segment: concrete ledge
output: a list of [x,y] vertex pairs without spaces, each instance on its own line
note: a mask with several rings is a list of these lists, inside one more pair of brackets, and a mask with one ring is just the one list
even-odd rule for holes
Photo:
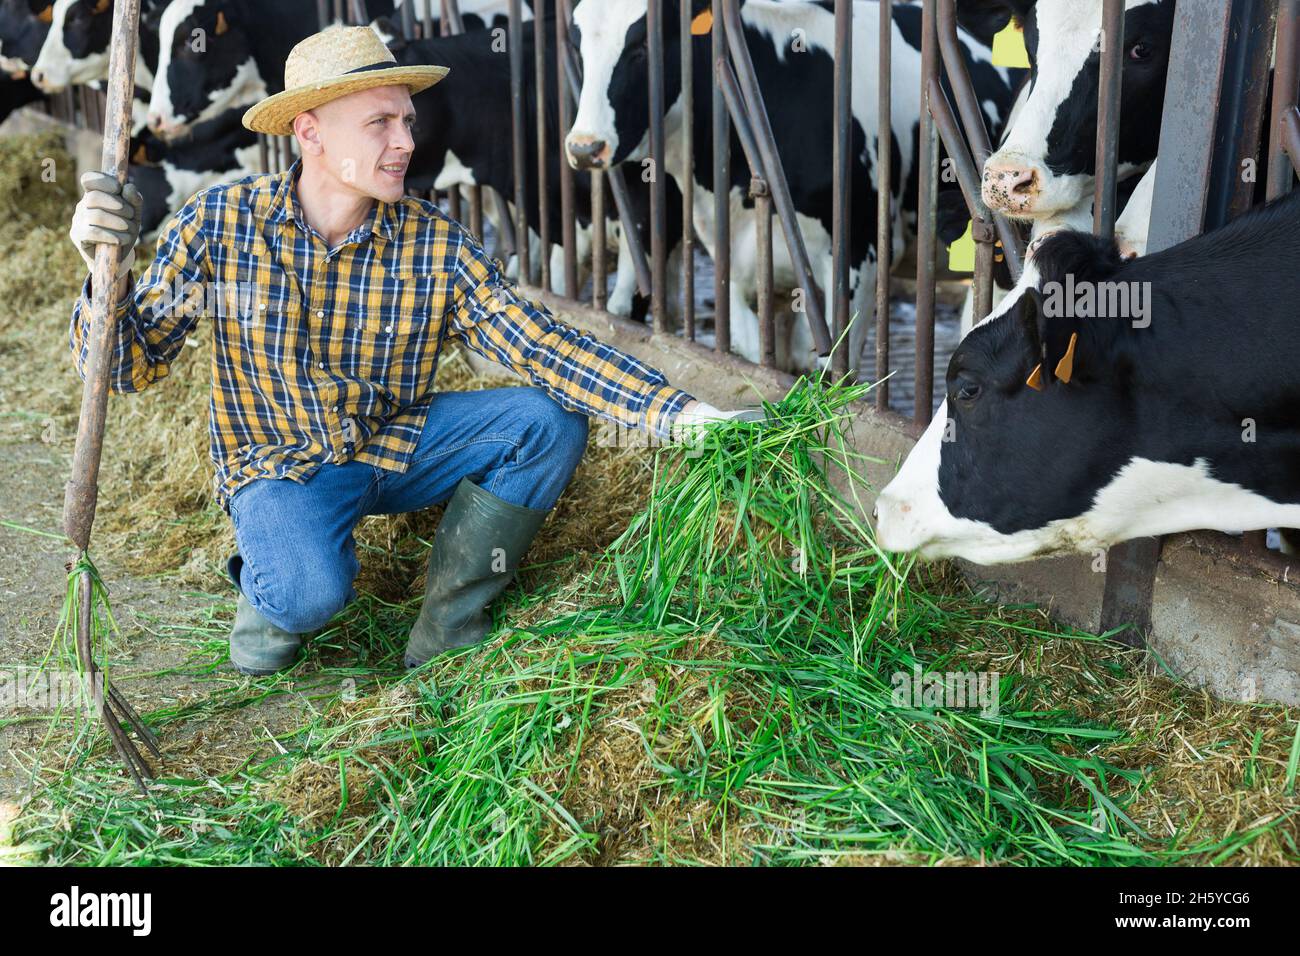
[[[1263,560],[1242,554],[1233,538],[1208,532],[1172,536],[1165,541],[1154,587],[1153,628],[1148,644],[1182,680],[1228,700],[1267,700],[1300,706],[1300,565],[1275,557]],[[661,369],[673,384],[721,408],[754,402],[755,389],[770,401],[785,395],[795,378],[731,357],[720,357],[708,349],[676,337],[654,334],[650,329],[529,286],[520,290],[571,324]],[[1097,558],[1079,555],[990,568],[957,561],[957,566],[976,589],[997,602],[1039,604],[1057,621],[1094,633],[1098,631],[1105,576]],[[896,414],[883,414],[864,404],[856,413],[849,436],[855,451],[875,459],[862,470],[869,487],[879,488],[890,479],[918,436],[914,425]],[[873,501],[865,500],[862,507],[869,512]],[[488,365],[474,356],[475,365]]]

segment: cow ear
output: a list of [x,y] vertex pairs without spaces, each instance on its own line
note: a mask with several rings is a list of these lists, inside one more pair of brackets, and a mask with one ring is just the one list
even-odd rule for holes
[[218,12],[215,30],[215,35],[219,36],[222,35],[228,31],[229,27],[224,10]]

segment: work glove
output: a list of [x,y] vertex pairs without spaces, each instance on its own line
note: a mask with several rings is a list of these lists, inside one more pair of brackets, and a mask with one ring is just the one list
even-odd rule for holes
[[691,444],[698,443],[707,432],[710,425],[721,421],[762,421],[766,419],[766,414],[763,409],[746,409],[723,411],[705,402],[698,401],[683,409],[673,420],[671,426],[671,438],[674,443]]
[[128,183],[123,189],[115,177],[103,172],[91,171],[82,174],[81,181],[84,193],[75,210],[69,235],[92,273],[97,245],[103,243],[113,244],[123,247],[116,278],[120,279],[129,272],[135,258],[135,249],[141,230],[143,198],[134,184]]

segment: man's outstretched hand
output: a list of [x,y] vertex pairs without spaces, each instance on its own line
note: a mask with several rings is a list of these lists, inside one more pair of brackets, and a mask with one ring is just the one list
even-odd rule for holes
[[673,420],[671,427],[672,441],[688,443],[696,440],[707,431],[710,425],[725,421],[765,421],[766,413],[761,409],[746,409],[723,411],[707,403],[693,399],[687,403]]

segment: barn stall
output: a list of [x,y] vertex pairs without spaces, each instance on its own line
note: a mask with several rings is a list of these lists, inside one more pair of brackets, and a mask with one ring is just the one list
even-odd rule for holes
[[[484,213],[499,201],[483,188],[441,196],[452,216],[493,241],[530,293],[565,318],[661,367],[682,388],[720,405],[769,401],[781,425],[763,432],[740,429],[715,454],[675,457],[597,441],[503,616],[504,633],[489,651],[404,680],[394,669],[434,514],[363,524],[363,599],[320,640],[318,656],[290,679],[248,682],[217,674],[230,601],[212,572],[230,545],[224,516],[210,508],[204,454],[207,361],[202,341],[189,350],[161,393],[112,403],[100,551],[147,594],[148,575],[196,589],[203,612],[188,616],[163,599],[158,613],[116,647],[122,684],[162,739],[168,777],[191,781],[152,787],[162,822],[141,834],[136,803],[103,746],[71,749],[67,764],[29,745],[22,771],[47,782],[40,800],[24,801],[25,840],[50,843],[54,860],[103,861],[110,847],[138,862],[187,857],[222,862],[964,862],[1055,863],[1294,860],[1299,605],[1285,563],[1258,539],[1205,534],[1123,546],[1108,556],[1106,574],[1071,558],[995,570],[963,566],[925,569],[883,554],[871,543],[870,500],[934,413],[942,303],[960,300],[951,281],[940,288],[937,190],[940,141],[970,203],[977,319],[992,308],[992,274],[999,255],[1014,264],[1025,255],[1016,231],[982,207],[973,177],[992,147],[952,51],[953,3],[918,3],[925,24],[916,269],[910,282],[881,268],[876,285],[877,319],[868,354],[888,371],[911,358],[911,373],[875,386],[811,385],[775,368],[778,297],[771,284],[772,243],[798,248],[784,171],[774,162],[776,134],[762,119],[762,101],[738,35],[739,4],[719,4],[708,27],[718,54],[714,135],[743,129],[755,208],[761,212],[756,289],[763,359],[756,365],[730,352],[728,243],[716,262],[704,259],[686,231],[679,293],[669,296],[666,187],[651,179],[648,244],[625,229],[639,287],[650,301],[641,325],[601,310],[608,294],[603,219],[595,218],[586,302],[550,290],[579,288],[572,173],[559,163],[561,237],[540,216],[540,249],[559,239],[558,267],[533,253],[521,207],[529,203],[524,150],[514,150],[514,220],[498,233]],[[1267,128],[1274,165],[1268,172],[1275,195],[1291,183],[1283,157],[1285,97],[1276,98],[1266,125],[1259,85],[1274,36],[1280,73],[1294,79],[1296,5],[1181,3],[1161,153],[1183,158],[1157,183],[1152,242],[1170,244],[1241,211],[1239,182],[1223,157],[1253,157]],[[56,331],[81,280],[63,234],[75,198],[69,140],[76,151],[86,135],[57,128],[54,138],[14,141],[6,257],[15,314],[4,331],[46,376],[5,398],[66,433],[69,405],[66,341],[31,330],[37,310]],[[508,118],[517,142],[533,119],[522,94],[526,69],[545,73],[543,50],[556,48],[561,131],[572,123],[580,64],[566,37],[573,12],[510,4],[506,49],[521,52],[523,30],[536,30],[535,63],[510,57],[515,112]],[[833,283],[820,291],[818,263],[798,262],[813,337],[835,376],[848,371],[849,354],[834,348],[849,319],[847,163],[836,165]],[[1000,676],[1001,714],[897,706],[890,677],[914,669]],[[852,71],[880,68],[881,109],[889,109],[889,62],[848,64],[850,4],[836,3],[836,141],[826,148],[844,157]],[[1113,228],[1116,98],[1102,105],[1098,230]],[[92,90],[65,97],[54,120],[89,132],[96,155],[102,103]],[[469,355],[456,355],[439,372],[448,387],[483,387],[501,380]],[[454,1],[435,13],[401,8],[408,38],[456,30]],[[591,208],[629,208],[621,170],[594,173]],[[66,191],[33,206],[33,161],[53,157]],[[686,39],[648,32],[651,103],[662,103],[662,44]],[[16,547],[35,549],[31,532],[58,526],[25,512],[5,515]],[[321,20],[367,21],[364,4],[321,5]],[[293,160],[289,141],[267,140],[260,152],[269,171]],[[650,157],[663,169],[662,107],[650,117]],[[2,731],[31,745],[38,723],[15,721]],[[48,289],[30,290],[30,275],[60,276]],[[543,161],[536,180],[541,202],[551,200]],[[134,684],[127,676],[144,662],[153,679]],[[930,80],[945,70],[954,104]],[[692,286],[712,279],[712,307]],[[631,585],[655,567],[654,588]],[[1123,4],[1106,3],[1110,31]],[[108,807],[82,827],[85,808]],[[250,707],[274,731],[244,719]]]

